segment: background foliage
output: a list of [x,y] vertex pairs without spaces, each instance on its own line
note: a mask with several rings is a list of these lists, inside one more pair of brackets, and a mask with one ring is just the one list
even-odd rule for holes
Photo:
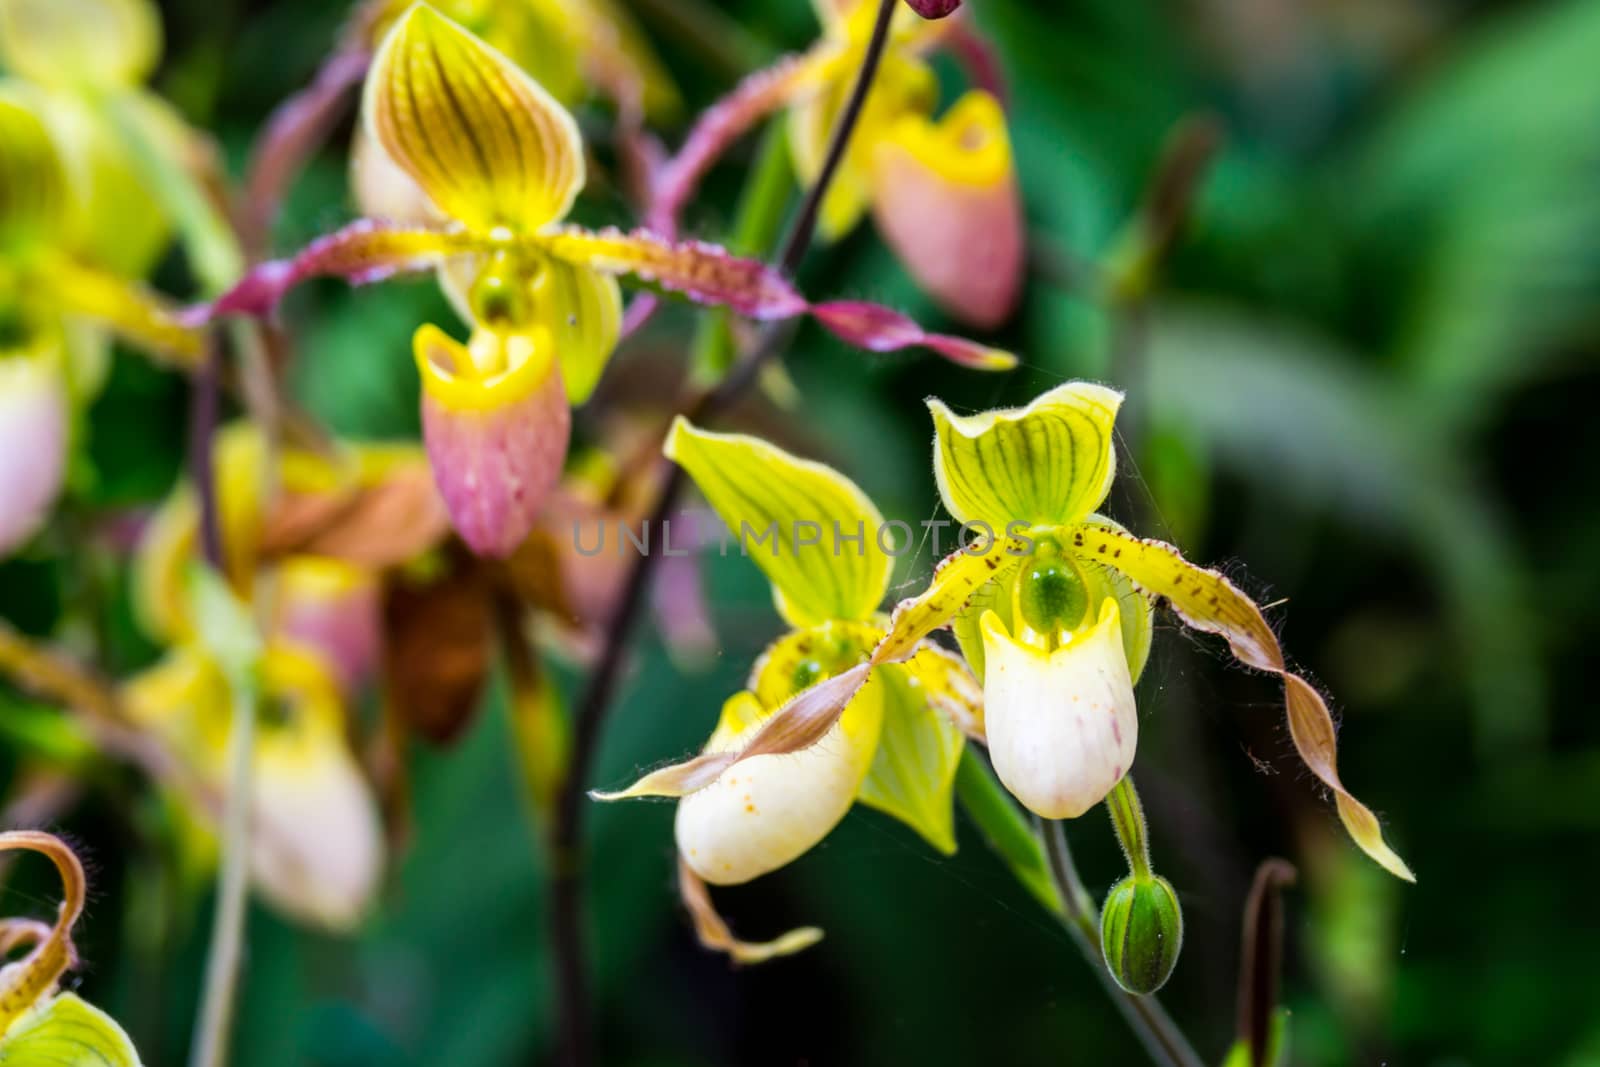
[[[1600,518],[1596,353],[1600,336],[1600,4],[1377,0],[1331,3],[969,0],[999,47],[1013,91],[1013,131],[1035,248],[1025,307],[999,340],[1025,358],[1010,377],[973,376],[926,359],[867,359],[806,328],[788,362],[803,408],[748,404],[743,419],[856,477],[892,519],[935,515],[922,396],[935,392],[963,412],[1025,399],[1067,376],[1107,379],[1130,391],[1127,462],[1112,507],[1203,560],[1224,561],[1251,593],[1288,598],[1286,646],[1339,700],[1346,780],[1380,812],[1420,878],[1414,889],[1387,879],[1349,847],[1289,754],[1272,686],[1165,626],[1143,688],[1142,779],[1158,864],[1182,893],[1190,941],[1165,999],[1202,1048],[1220,1054],[1230,1032],[1240,906],[1255,862],[1272,853],[1294,858],[1303,876],[1290,904],[1287,986],[1294,1063],[1600,1064],[1592,961],[1600,950],[1586,870],[1600,843],[1600,737],[1586,680]],[[948,861],[878,814],[862,810],[801,863],[722,897],[735,926],[754,936],[816,921],[829,937],[800,958],[738,973],[696,948],[671,891],[670,805],[628,805],[593,812],[594,914],[606,1059],[617,1064],[1133,1062],[1135,1047],[1062,932],[1014,886],[968,825]],[[317,938],[253,913],[239,1067],[515,1064],[543,1056],[551,1041],[538,862],[497,699],[453,749],[416,753],[416,834],[376,917],[354,943]],[[107,773],[65,824],[91,858],[95,898],[80,931],[85,993],[125,1022],[150,1064],[179,1062],[199,981],[208,894],[161,855],[163,812],[131,775]],[[321,0],[169,0],[162,91],[223,141],[235,170],[267,111],[311,75],[345,12]],[[296,298],[288,313],[305,326],[293,386],[310,409],[346,434],[416,435],[412,328],[446,311],[428,284],[351,292],[332,284]],[[720,656],[685,670],[648,637],[601,756],[600,785],[697,744],[748,662],[780,628],[756,570],[733,559],[710,563]],[[1107,311],[1084,283],[1083,264],[1112,250],[1174,123],[1201,109],[1220,115],[1228,134],[1160,284],[1138,311]],[[167,491],[182,461],[182,384],[127,357],[91,416],[91,458],[74,482],[82,506],[149,504]],[[807,42],[814,24],[803,0],[635,0],[695,109],[756,62]],[[20,627],[47,631],[97,567],[60,544],[0,565],[0,611]],[[939,321],[866,229],[807,262],[806,292],[874,298]],[[349,217],[340,138],[300,183],[275,243],[284,250]],[[692,320],[676,312],[621,352],[606,388],[645,397],[679,372]],[[1122,872],[1109,827],[1091,815],[1074,837],[1097,894]],[[690,225],[717,235],[735,210],[737,167],[720,171]],[[129,666],[147,657],[122,609],[108,623]],[[36,890],[30,867],[6,890],[21,911]],[[934,558],[927,545],[898,577],[918,579]]]

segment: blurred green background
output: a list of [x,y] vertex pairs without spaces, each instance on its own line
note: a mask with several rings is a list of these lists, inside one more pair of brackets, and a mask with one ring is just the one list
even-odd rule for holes
[[[1287,1001],[1294,1064],[1600,1064],[1600,936],[1592,885],[1600,832],[1600,736],[1586,679],[1600,579],[1600,424],[1600,4],[1384,0],[968,1],[996,44],[1012,89],[1012,129],[1034,246],[1025,306],[998,340],[1024,356],[1010,377],[976,376],[920,358],[865,357],[805,328],[787,361],[803,401],[789,414],[753,403],[741,417],[856,477],[889,516],[914,522],[936,514],[923,396],[936,393],[961,411],[1021,401],[1069,376],[1102,379],[1128,390],[1124,469],[1110,511],[1219,565],[1272,609],[1291,655],[1332,693],[1342,714],[1341,765],[1351,789],[1378,810],[1420,879],[1414,888],[1389,880],[1351,848],[1288,744],[1275,687],[1166,620],[1143,684],[1140,770],[1157,865],[1181,890],[1189,941],[1164,1001],[1214,1061],[1230,1039],[1241,907],[1256,862],[1283,854],[1302,870],[1288,903]],[[719,898],[736,930],[754,938],[816,922],[829,936],[799,958],[741,971],[698,949],[672,890],[671,806],[642,804],[592,812],[593,924],[604,1061],[620,1065],[1135,1063],[1140,1052],[1063,932],[1023,894],[964,821],[956,858],[939,858],[900,824],[860,809],[800,863]],[[253,911],[236,1063],[241,1067],[494,1067],[546,1059],[553,1040],[539,862],[497,700],[453,749],[416,753],[417,837],[358,941],[320,938]],[[196,998],[210,905],[178,893],[150,798],[130,773],[95,787],[63,825],[89,857],[95,897],[80,928],[85,994],[123,1020],[151,1065],[181,1062]],[[311,76],[346,12],[325,0],[170,0],[160,90],[223,143],[235,173],[267,111]],[[405,284],[358,292],[320,285],[287,308],[301,348],[293,386],[310,410],[347,434],[415,435],[417,384],[407,339],[419,321],[447,315],[430,285]],[[596,785],[695,747],[778,624],[755,568],[732,558],[709,563],[721,653],[707,670],[682,673],[648,633],[605,742]],[[806,43],[815,28],[806,0],[639,0],[631,5],[697,109],[751,65]],[[1200,111],[1217,115],[1227,134],[1152,296],[1136,309],[1107,309],[1084,284],[1085,266],[1115,247],[1175,123]],[[93,414],[88,505],[131,505],[160,498],[181,464],[183,385],[126,357]],[[938,323],[869,227],[806,262],[806,292],[879,299]],[[50,628],[81,576],[66,549],[0,564],[4,615],[35,632]],[[349,217],[341,134],[299,184],[275,243],[285,250]],[[693,318],[674,310],[619,354],[610,388],[635,390],[678,374]],[[1108,824],[1092,813],[1073,836],[1086,879],[1098,895],[1123,871]],[[689,218],[696,232],[718,235],[734,213],[740,167],[722,168]],[[54,891],[30,866],[6,890],[6,914],[33,910]],[[900,575],[909,590],[932,566],[927,547]]]

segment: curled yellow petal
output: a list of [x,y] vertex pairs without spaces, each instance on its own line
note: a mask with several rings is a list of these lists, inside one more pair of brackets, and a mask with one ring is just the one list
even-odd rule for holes
[[1106,497],[1115,475],[1113,424],[1123,396],[1117,391],[1086,382],[1070,382],[1044,393],[1024,408],[995,410],[959,417],[936,398],[927,402],[936,427],[934,471],[940,492],[948,511],[960,521],[984,520],[999,530],[1016,521],[1032,524],[1067,525],[1084,520]]
[[[56,922],[46,937],[35,942],[25,957],[0,969],[0,1034],[4,1034],[19,1017],[48,995],[65,972],[78,961],[71,939],[71,929],[82,911],[86,895],[86,880],[83,868],[75,853],[60,839],[51,834],[33,831],[9,831],[0,833],[0,852],[24,850],[42,854],[55,865],[62,882],[63,898]],[[7,1059],[0,1044],[0,1061]]]
[[399,20],[378,51],[368,78],[363,111],[370,131],[388,155],[419,185],[441,212],[474,230],[486,232],[500,226],[528,233],[565,215],[585,180],[580,132],[570,114],[510,59],[424,3],[418,4]]
[[1384,869],[1407,882],[1416,880],[1406,863],[1384,841],[1379,819],[1343,785],[1336,766],[1336,730],[1326,702],[1307,682],[1287,669],[1279,643],[1256,605],[1220,573],[1195,566],[1184,559],[1176,548],[1158,541],[1141,540],[1121,530],[1096,524],[1083,524],[1073,532],[1074,551],[1084,562],[1102,564],[1121,572],[1150,593],[1165,598],[1189,627],[1225,637],[1235,657],[1249,666],[1283,678],[1291,739],[1305,764],[1334,795],[1341,819],[1353,840]]

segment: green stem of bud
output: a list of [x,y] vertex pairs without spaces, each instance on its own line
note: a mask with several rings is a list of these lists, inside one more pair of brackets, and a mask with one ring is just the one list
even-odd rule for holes
[[1152,877],[1144,812],[1130,775],[1125,775],[1112,790],[1106,801],[1113,825],[1129,864],[1130,871],[1136,880],[1145,881]]

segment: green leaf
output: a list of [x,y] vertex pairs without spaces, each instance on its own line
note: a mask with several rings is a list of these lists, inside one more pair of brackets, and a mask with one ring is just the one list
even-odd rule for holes
[[998,781],[979,753],[969,747],[963,754],[957,770],[956,790],[963,808],[978,826],[991,847],[1023,886],[1048,910],[1058,915],[1064,913],[1064,908],[1042,848],[1022,812]]
[[931,703],[929,688],[910,665],[891,664],[879,668],[884,703],[883,720],[876,754],[858,794],[858,800],[904,822],[942,853],[951,854],[956,850],[953,822],[953,783],[965,742],[961,731]]
[[70,993],[65,993],[44,1004],[12,1025],[0,1039],[0,1065],[19,1067],[140,1067],[140,1059],[130,1040],[117,1023],[103,1012]]
[[1084,382],[1070,382],[1039,396],[1025,408],[996,410],[965,417],[957,416],[937,399],[927,402],[936,426],[934,467],[939,489],[948,511],[961,522],[986,522],[998,536],[1012,523],[1066,525],[1079,521],[1097,508],[1109,491],[1116,470],[1111,430],[1123,395],[1113,390]]
[[893,560],[878,544],[884,519],[868,497],[852,481],[825,465],[798,458],[754,437],[703,432],[679,417],[664,447],[665,454],[685,469],[728,528],[730,538],[772,581],[778,610],[795,627],[805,627],[833,620],[865,620],[874,614],[886,591]]

